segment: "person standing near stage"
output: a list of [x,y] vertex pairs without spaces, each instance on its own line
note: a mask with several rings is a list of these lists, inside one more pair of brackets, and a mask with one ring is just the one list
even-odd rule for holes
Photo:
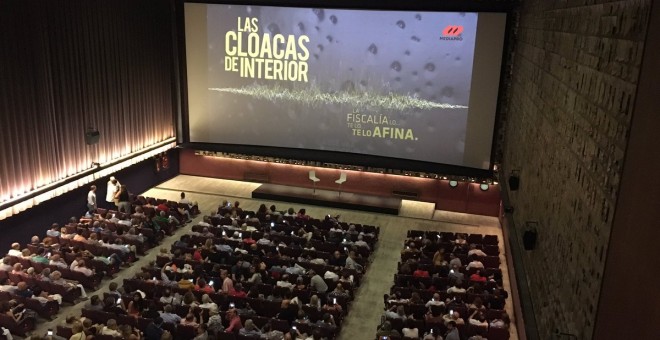
[[116,193],[120,190],[120,184],[117,179],[113,176],[112,175],[107,183],[106,201],[110,204],[117,205],[117,201],[118,202],[115,198]]
[[117,205],[118,207],[118,211],[120,212],[124,212],[130,214],[131,212],[130,197],[126,185],[121,185],[119,190],[115,195],[115,197],[118,201]]
[[88,211],[90,214],[95,212],[97,208],[97,204],[95,190],[96,192],[96,186],[92,185],[89,192],[87,196],[87,205]]

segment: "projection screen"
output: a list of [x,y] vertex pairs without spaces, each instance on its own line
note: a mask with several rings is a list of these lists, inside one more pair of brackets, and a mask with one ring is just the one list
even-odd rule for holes
[[502,13],[388,11],[278,7],[185,3],[185,25],[189,142],[264,146],[357,153],[485,169],[489,169],[499,83],[506,16]]

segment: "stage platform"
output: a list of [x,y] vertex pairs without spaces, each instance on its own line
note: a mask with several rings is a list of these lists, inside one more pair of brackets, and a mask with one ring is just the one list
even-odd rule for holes
[[401,207],[402,200],[399,198],[383,197],[342,192],[340,196],[338,191],[324,190],[317,189],[314,195],[313,189],[281,185],[269,184],[262,184],[252,192],[252,198],[259,199],[274,200],[313,205],[324,206],[335,208],[374,212],[394,215],[398,215]]

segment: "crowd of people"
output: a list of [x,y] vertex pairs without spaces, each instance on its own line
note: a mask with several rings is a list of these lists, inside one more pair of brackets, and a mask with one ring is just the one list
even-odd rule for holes
[[385,311],[383,315],[383,322],[377,332],[378,339],[468,340],[482,340],[488,337],[492,340],[509,339],[508,329],[511,321],[507,313],[503,310],[508,293],[502,288],[502,274],[499,268],[486,268],[481,261],[489,255],[483,250],[487,245],[491,249],[497,249],[497,238],[490,235],[484,236],[476,234],[471,235],[447,233],[411,231],[402,251],[397,275],[390,293],[384,296]]
[[[88,299],[87,291],[96,290],[102,279],[115,276],[121,268],[130,266],[144,251],[157,245],[163,237],[171,233],[196,211],[196,206],[161,200],[138,197],[122,212],[93,206],[81,218],[71,217],[66,225],[52,224],[43,239],[35,235],[28,244],[13,243],[7,254],[0,262],[0,320],[12,333],[23,335],[34,327],[35,317],[40,316],[49,319],[58,314],[60,304],[74,304]],[[88,203],[96,203],[95,195],[88,195]],[[117,187],[117,194],[123,191],[122,187]],[[95,187],[91,186],[90,193],[95,193]],[[112,202],[121,203],[123,198]]]
[[[161,248],[158,257],[121,285],[111,283],[108,291],[87,296],[87,291],[95,289],[102,278],[115,275],[123,267],[130,266],[144,250],[157,246],[163,238],[199,213],[197,206],[182,193],[179,202],[136,197],[124,212],[95,207],[80,218],[72,217],[66,225],[53,224],[43,239],[36,235],[24,246],[15,242],[0,264],[0,317],[14,321],[16,334],[24,334],[37,316],[49,318],[57,314],[59,304],[86,301],[81,317],[70,319],[50,339],[122,338],[127,339],[241,339],[246,338],[277,339],[332,339],[337,335],[378,240],[379,227],[340,222],[340,216],[327,215],[320,219],[308,216],[305,209],[280,209],[262,204],[257,211],[245,211],[238,202],[223,201],[212,215],[206,216],[169,249]],[[510,319],[503,309],[508,294],[503,288],[499,262],[491,261],[498,254],[496,237],[447,233],[411,231],[405,241],[393,289],[384,297],[385,309],[382,323],[377,332],[378,339],[458,340],[507,339]],[[105,201],[119,206],[118,194],[123,190],[116,180],[110,180],[114,193],[107,196]]]
[[[161,339],[190,339],[203,340],[219,336],[258,337],[265,339],[332,339],[338,333],[377,240],[379,228],[339,222],[340,216],[326,216],[322,219],[315,219],[306,214],[305,209],[280,211],[274,206],[261,205],[257,211],[244,211],[238,202],[231,203],[224,201],[213,215],[205,216],[203,221],[192,227],[192,232],[183,236],[169,249],[161,249],[156,260],[143,268],[134,278],[125,280],[122,287],[113,286],[102,295],[93,295],[83,309],[82,316],[93,323],[93,328],[87,328],[90,335],[103,329],[113,329],[117,323],[130,338]],[[82,327],[77,324],[61,332],[66,335],[73,334]]]

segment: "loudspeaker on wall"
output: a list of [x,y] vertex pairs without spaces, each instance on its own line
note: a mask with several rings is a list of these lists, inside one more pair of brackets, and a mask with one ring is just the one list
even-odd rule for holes
[[100,132],[97,130],[90,130],[85,133],[85,143],[88,145],[93,145],[98,143],[100,139]]
[[517,174],[512,174],[509,176],[508,183],[509,189],[512,191],[517,191],[519,187],[520,181],[520,180]]
[[537,237],[537,231],[535,230],[526,230],[523,235],[523,245],[525,250],[531,250],[535,249]]

